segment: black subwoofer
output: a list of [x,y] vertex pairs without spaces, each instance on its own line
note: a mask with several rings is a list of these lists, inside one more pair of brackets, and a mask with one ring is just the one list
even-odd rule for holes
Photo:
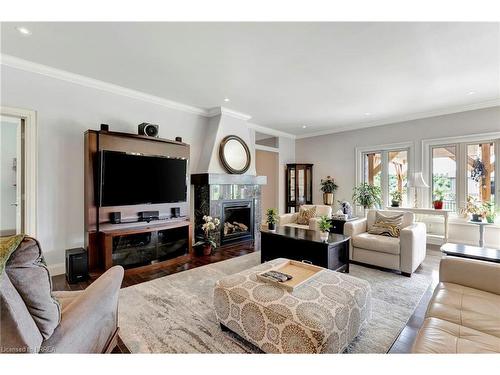
[[74,248],[66,250],[66,278],[68,283],[76,283],[82,281],[88,280],[88,264],[87,251],[83,248]]

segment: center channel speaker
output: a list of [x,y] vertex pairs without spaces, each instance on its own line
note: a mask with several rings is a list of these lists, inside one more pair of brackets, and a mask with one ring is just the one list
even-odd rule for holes
[[159,133],[159,126],[154,124],[146,123],[142,123],[138,125],[138,131],[139,135],[143,135],[153,137],[158,137]]

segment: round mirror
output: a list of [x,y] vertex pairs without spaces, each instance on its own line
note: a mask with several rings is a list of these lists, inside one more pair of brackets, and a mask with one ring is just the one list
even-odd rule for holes
[[249,169],[251,159],[249,149],[246,143],[240,138],[234,135],[231,135],[224,138],[221,142],[219,149],[219,154],[222,164],[229,173],[236,174],[241,174],[245,172]]

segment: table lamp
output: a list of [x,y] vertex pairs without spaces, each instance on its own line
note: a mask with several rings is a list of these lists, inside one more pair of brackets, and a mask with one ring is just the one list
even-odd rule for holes
[[422,172],[415,172],[408,181],[408,187],[414,188],[414,208],[418,208],[418,199],[417,194],[418,188],[428,188],[429,186],[425,181],[423,177]]

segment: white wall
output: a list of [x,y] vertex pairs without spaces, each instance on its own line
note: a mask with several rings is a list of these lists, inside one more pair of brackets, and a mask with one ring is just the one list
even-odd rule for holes
[[106,123],[110,125],[111,130],[136,133],[138,124],[145,121],[160,124],[160,137],[172,139],[180,135],[185,142],[191,144],[191,171],[198,163],[207,119],[203,117],[130,98],[78,85],[41,75],[2,66],[2,78],[1,83],[2,105],[33,110],[37,111],[38,141],[38,184],[37,231],[47,262],[51,265],[64,262],[64,249],[83,245],[83,165],[84,161],[83,148],[84,131],[88,129],[98,129],[100,123]]
[[[427,139],[466,135],[500,131],[500,107],[489,108],[446,115],[351,131],[300,139],[296,140],[296,162],[314,163],[313,199],[315,203],[322,203],[322,197],[319,184],[321,178],[330,175],[335,178],[339,186],[334,199],[351,201],[352,189],[355,183],[355,148],[359,147],[412,141],[414,143],[416,170],[421,170],[421,141]],[[477,228],[471,226],[466,237],[467,242],[475,242]],[[494,236],[491,246],[500,246],[500,236]],[[464,229],[458,230],[451,228],[452,233],[463,233]],[[466,241],[462,236],[461,240]]]
[[16,207],[12,204],[17,201],[16,194],[16,172],[13,168],[13,164],[14,160],[17,156],[17,129],[20,124],[8,121],[2,121],[0,124],[0,233],[7,231],[16,230]]

